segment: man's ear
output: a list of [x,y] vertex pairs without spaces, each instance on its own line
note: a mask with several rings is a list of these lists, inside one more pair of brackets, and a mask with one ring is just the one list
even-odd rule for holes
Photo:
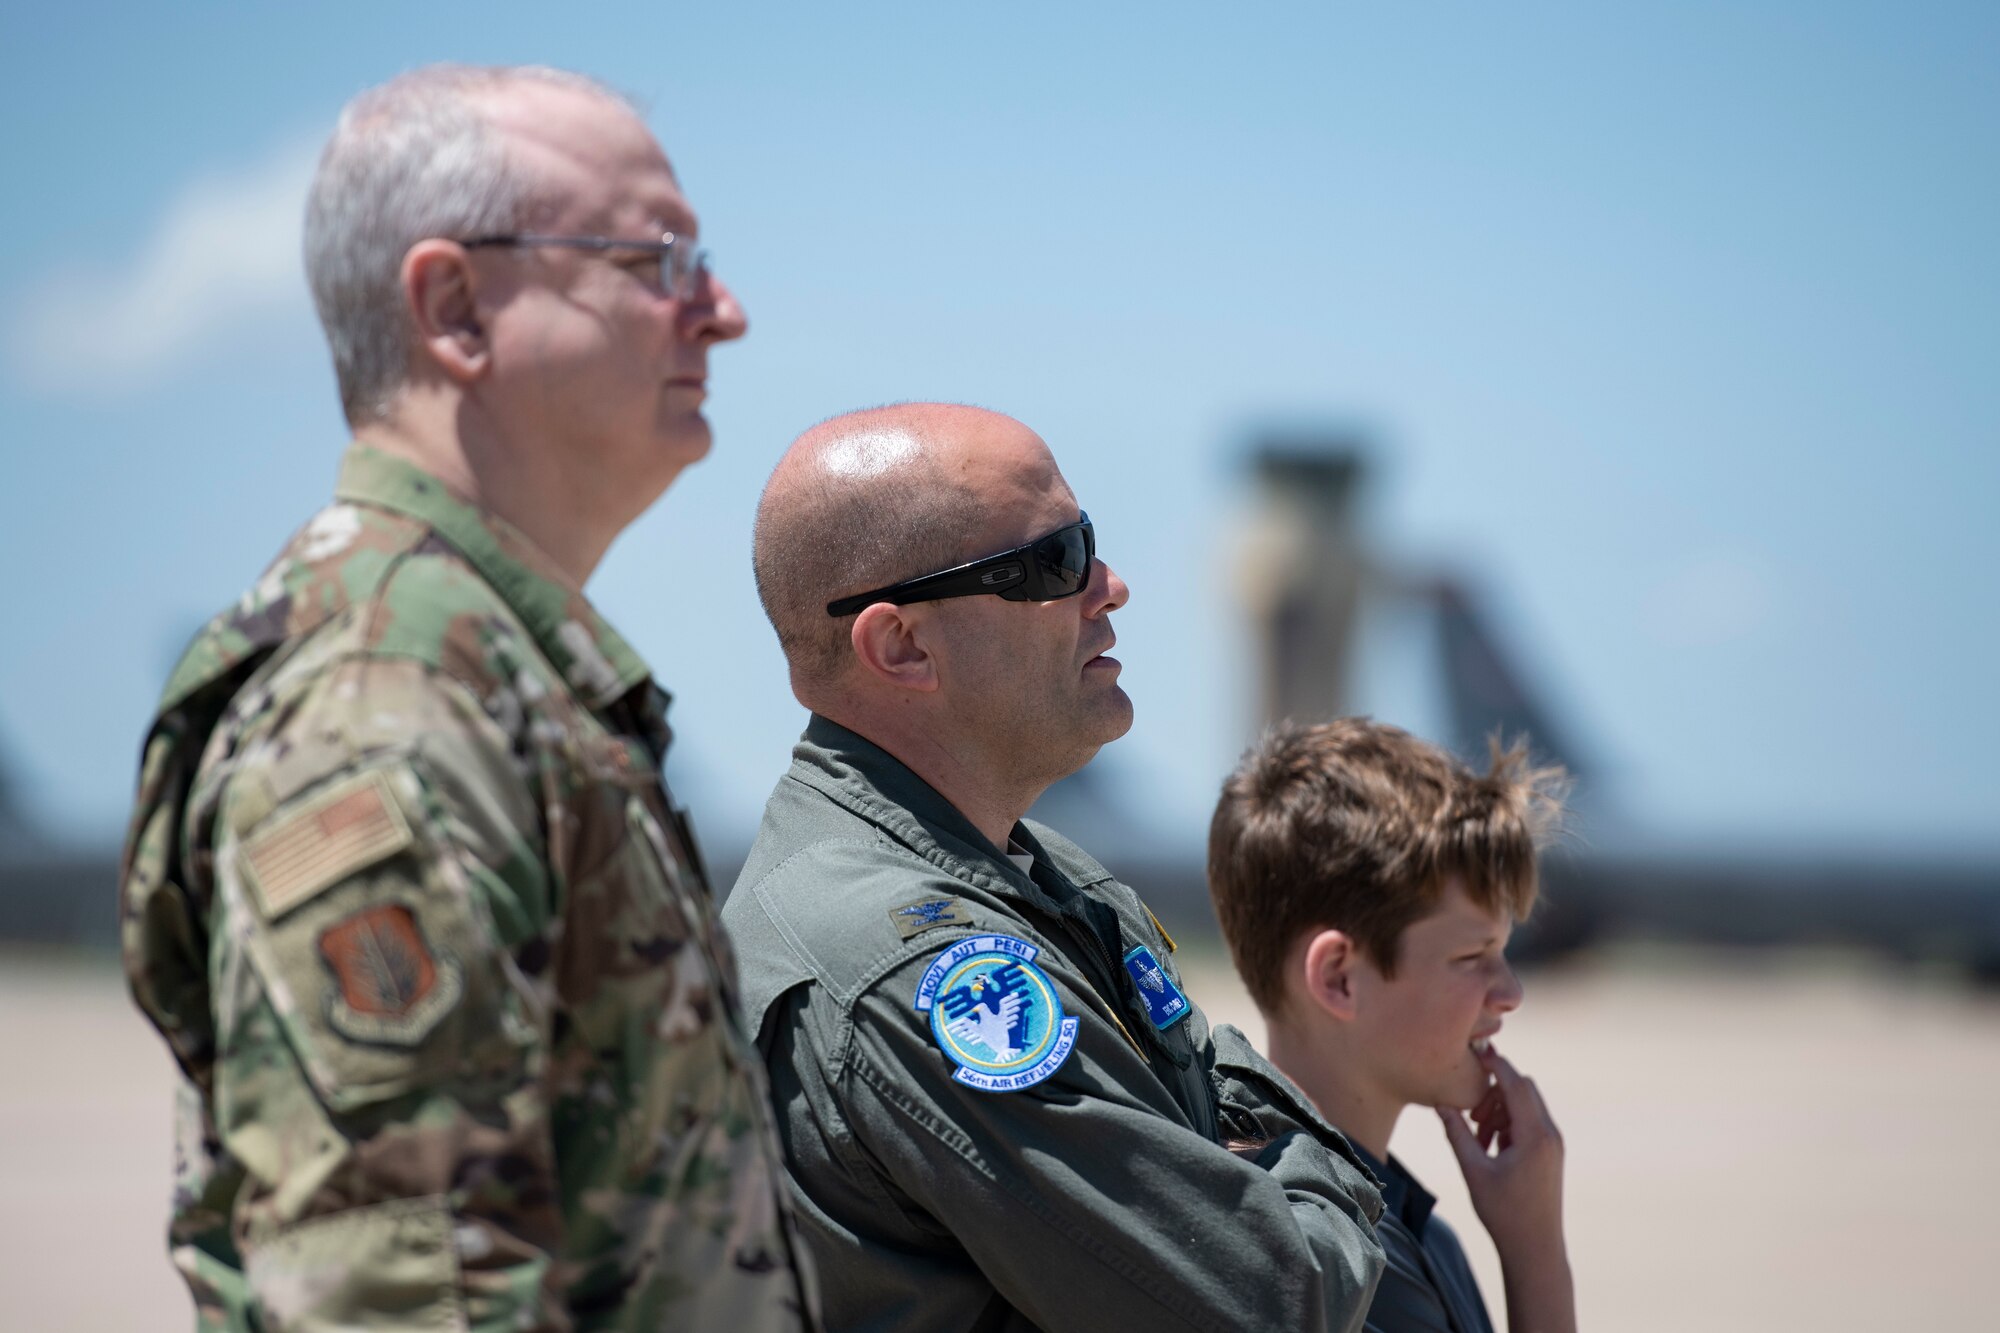
[[920,692],[935,692],[939,687],[937,663],[918,631],[921,611],[886,603],[875,603],[861,610],[850,630],[850,640],[863,670],[895,687]]
[[1307,941],[1300,963],[1305,994],[1314,1005],[1336,1019],[1350,1020],[1356,1016],[1355,970],[1360,960],[1357,947],[1352,938],[1339,930],[1326,929],[1318,932]]
[[455,242],[433,238],[418,242],[405,255],[399,273],[406,307],[413,321],[419,353],[452,382],[463,385],[479,378],[490,363],[490,350],[477,307],[475,277],[467,251]]

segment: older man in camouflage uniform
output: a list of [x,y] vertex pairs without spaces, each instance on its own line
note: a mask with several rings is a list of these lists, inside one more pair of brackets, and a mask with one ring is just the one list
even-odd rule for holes
[[661,784],[666,696],[579,590],[612,539],[711,443],[701,410],[708,347],[745,331],[743,311],[692,249],[695,220],[661,151],[631,109],[593,82],[551,70],[438,67],[402,77],[351,104],[323,158],[308,213],[307,264],[355,436],[334,495],[237,606],[210,622],[174,672],[147,743],[123,886],[124,950],[134,996],[170,1044],[185,1076],[171,1245],[205,1328],[795,1329],[812,1323],[760,1067],[738,1021],[735,971],[687,825]]

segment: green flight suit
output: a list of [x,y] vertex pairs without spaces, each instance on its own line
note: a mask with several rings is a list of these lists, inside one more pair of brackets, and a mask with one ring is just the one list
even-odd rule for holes
[[661,785],[666,701],[635,653],[523,535],[408,464],[358,445],[344,459],[335,503],[310,520],[243,600],[202,630],[173,674],[147,743],[122,882],[122,944],[133,996],[166,1039],[184,1074],[170,1247],[205,1329],[796,1330],[812,1324],[760,1062],[740,1024],[734,965],[686,822]]
[[[1034,822],[1016,825],[1011,840],[1033,860],[1026,873],[933,789],[875,744],[823,718],[813,717],[767,807],[761,832],[723,914],[741,956],[745,1003],[766,1057],[802,1231],[815,1257],[829,1330],[1186,1329],[1360,1330],[1384,1261],[1372,1229],[1382,1200],[1345,1140],[1232,1028],[1211,1032],[1191,1003],[1160,1027],[1136,976],[1163,1002],[1184,999],[1170,944],[1138,897],[1072,843]],[[940,1033],[954,1031],[934,993],[953,958],[1004,935],[1034,966],[982,973],[998,992],[1049,983],[1077,1025],[1068,1048],[1050,1037],[1049,1056],[1025,1073],[1009,1051],[998,1064],[1016,1090],[969,1086],[960,1057],[947,1058]],[[1017,998],[984,1011],[985,1020],[1029,1032]],[[1229,1139],[1265,1143],[1241,1155],[1222,1145]]]

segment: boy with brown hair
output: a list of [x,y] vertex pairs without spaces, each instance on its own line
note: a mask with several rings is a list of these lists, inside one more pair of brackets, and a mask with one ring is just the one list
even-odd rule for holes
[[1366,1322],[1369,1330],[1491,1333],[1491,1323],[1457,1237],[1431,1210],[1435,1200],[1388,1150],[1391,1132],[1406,1105],[1435,1107],[1502,1264],[1512,1333],[1572,1333],[1577,1322],[1561,1217],[1562,1140],[1538,1091],[1490,1043],[1523,992],[1503,953],[1513,925],[1531,910],[1537,893],[1536,853],[1560,814],[1561,771],[1528,767],[1524,746],[1496,752],[1492,769],[1481,777],[1448,753],[1393,727],[1351,717],[1320,725],[1282,724],[1249,751],[1226,782],[1211,825],[1208,872],[1211,895],[1236,967],[1268,1025],[1268,1055],[1351,1141],[1386,1185],[1378,1235],[1389,1261]]

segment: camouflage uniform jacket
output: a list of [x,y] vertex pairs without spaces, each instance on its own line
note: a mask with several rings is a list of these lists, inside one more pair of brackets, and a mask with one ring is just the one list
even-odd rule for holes
[[[802,1232],[818,1263],[829,1329],[910,1330],[1360,1330],[1384,1260],[1372,1227],[1382,1200],[1345,1139],[1231,1027],[1211,1031],[1182,989],[1171,942],[1136,895],[1075,845],[1035,822],[1017,823],[1006,855],[901,762],[854,732],[815,716],[770,801],[756,845],[723,914],[742,957],[745,1000],[767,1058]],[[1263,1144],[1236,1154],[1226,1140]]]
[[122,882],[122,948],[134,998],[169,1043],[184,1076],[169,1249],[194,1292],[200,1327],[238,1329],[796,1329],[809,1325],[809,1278],[799,1267],[761,1066],[740,1025],[735,970],[688,827],[661,784],[666,701],[636,654],[521,534],[409,465],[358,445],[344,459],[335,503],[308,522],[244,599],[201,631],[172,676],[146,745]]

